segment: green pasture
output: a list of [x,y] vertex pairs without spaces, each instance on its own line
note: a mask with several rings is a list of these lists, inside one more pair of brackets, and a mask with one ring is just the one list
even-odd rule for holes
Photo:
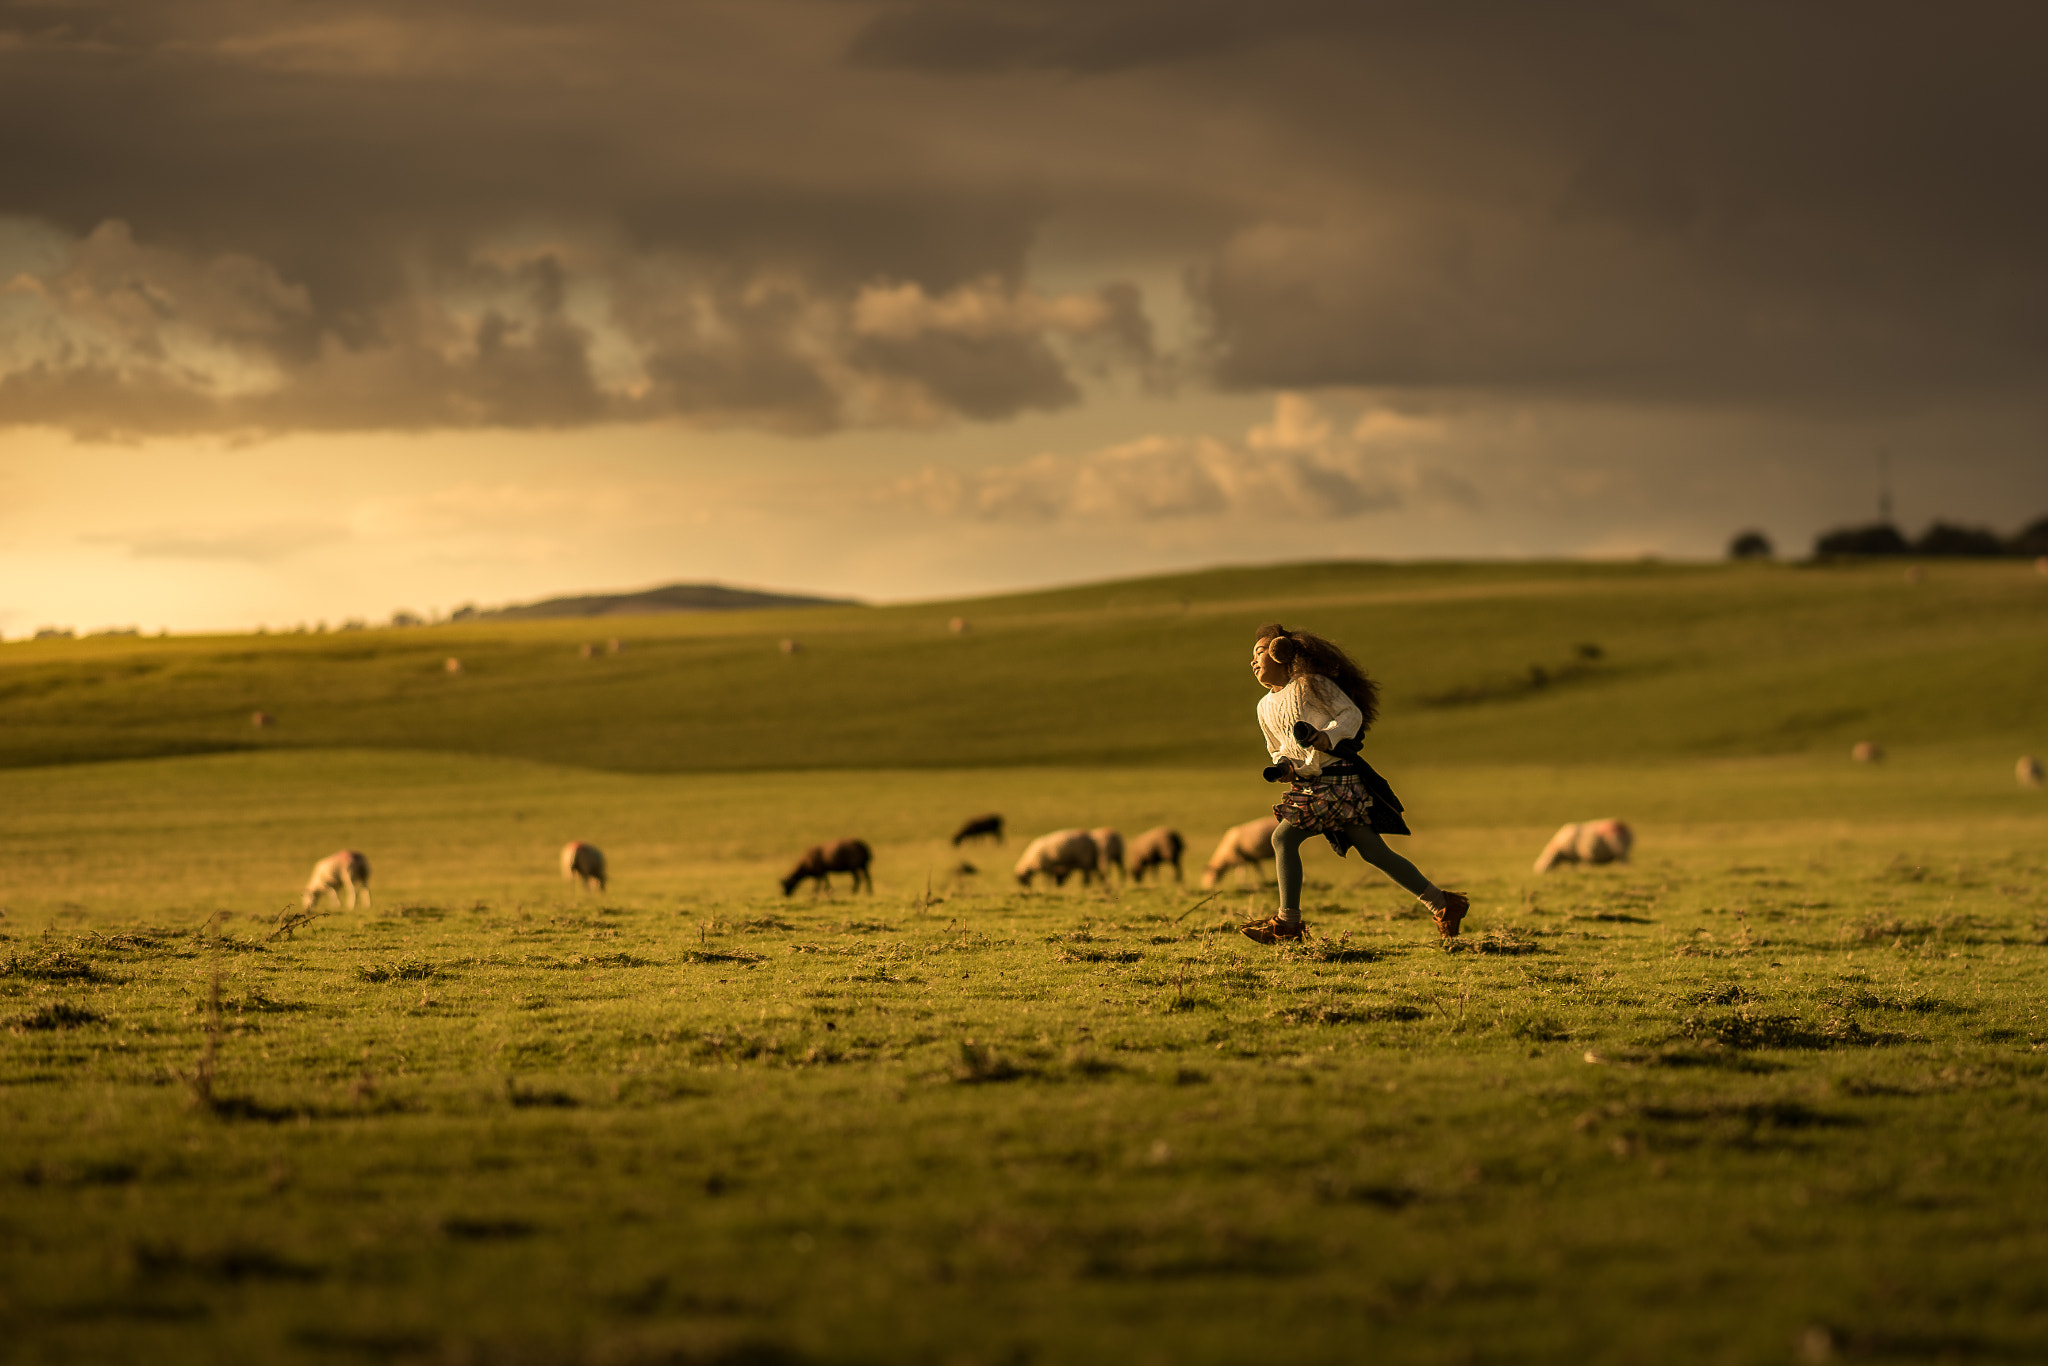
[[[1895,568],[1329,566],[1214,574],[937,607],[205,640],[96,640],[0,645],[0,1344],[4,1360],[445,1363],[2030,1361],[2048,1354],[2048,1019],[2048,794],[2013,781],[2019,753],[2048,754],[2048,578],[2002,565],[1938,567],[1912,585]],[[1417,832],[1402,848],[1475,907],[1454,945],[1378,873],[1310,846],[1307,943],[1262,949],[1233,927],[1273,903],[1265,882],[1236,875],[1209,901],[1194,876],[1222,828],[1263,812],[1247,637],[1271,615],[1356,642],[1387,692],[1370,753],[1402,793]],[[1102,823],[1185,833],[1189,883],[1017,889],[1007,867],[1031,833]],[[876,892],[781,895],[774,882],[805,844],[849,834],[875,846]],[[1528,864],[1560,821],[1613,815],[1637,828],[1632,864],[1534,875]],[[311,862],[345,844],[371,856],[373,901],[294,918]],[[554,863],[572,837],[607,850],[610,891],[576,894]],[[1009,817],[1011,843],[954,850],[944,836],[982,809]],[[1883,765],[1848,762],[1861,738],[1889,747]],[[585,660],[576,646],[617,634],[628,648]]]
[[[16,642],[0,645],[0,767],[241,750],[365,747],[504,755],[607,770],[648,772],[1063,764],[1235,764],[1256,761],[1247,665],[1253,629],[1270,616],[1344,640],[1385,686],[1385,718],[1372,752],[1392,762],[1586,761],[1841,750],[1866,737],[1894,745],[2026,737],[2048,747],[2040,700],[2048,689],[2048,579],[2023,562],[1938,563],[1912,584],[1898,566],[1338,565],[1232,570],[960,604],[457,626],[308,635]],[[251,727],[259,709],[277,724]]]

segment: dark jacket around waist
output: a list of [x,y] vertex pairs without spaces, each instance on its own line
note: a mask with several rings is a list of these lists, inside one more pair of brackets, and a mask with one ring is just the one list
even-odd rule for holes
[[[1403,806],[1386,780],[1361,758],[1349,757],[1323,767],[1317,776],[1321,778],[1353,777],[1358,779],[1372,800],[1370,812],[1372,830],[1384,836],[1390,834],[1408,835],[1413,834],[1403,817]],[[1331,842],[1335,846],[1338,842],[1333,836]]]

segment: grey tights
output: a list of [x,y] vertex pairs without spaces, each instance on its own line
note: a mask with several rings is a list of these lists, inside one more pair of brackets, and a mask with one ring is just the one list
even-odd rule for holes
[[[1345,831],[1346,838],[1368,863],[1379,869],[1406,890],[1427,902],[1438,889],[1412,863],[1389,848],[1378,834],[1365,825]],[[1272,835],[1282,912],[1298,915],[1303,878],[1303,867],[1299,851],[1302,843],[1313,835],[1283,820]]]

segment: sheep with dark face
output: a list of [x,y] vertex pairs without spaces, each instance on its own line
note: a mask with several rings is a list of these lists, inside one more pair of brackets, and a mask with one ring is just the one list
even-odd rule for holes
[[1141,881],[1148,870],[1159,869],[1162,879],[1164,866],[1171,863],[1177,883],[1183,881],[1182,860],[1185,844],[1178,832],[1166,827],[1156,827],[1134,838],[1128,846],[1129,874],[1134,882]]
[[1097,846],[1097,872],[1107,882],[1110,868],[1114,868],[1120,879],[1127,876],[1125,866],[1125,845],[1120,832],[1112,827],[1101,827],[1090,830],[1090,836]]
[[804,852],[793,871],[780,882],[784,895],[790,895],[797,884],[807,879],[814,879],[813,894],[830,887],[830,874],[844,872],[852,876],[853,891],[861,890],[864,881],[868,892],[873,892],[870,848],[863,840],[843,839],[827,845],[814,846]]
[[1205,868],[1201,882],[1203,888],[1214,888],[1228,871],[1241,867],[1251,869],[1254,879],[1263,880],[1258,864],[1275,859],[1272,837],[1279,824],[1276,818],[1269,816],[1235,826],[1225,832]]
[[952,843],[956,848],[971,839],[988,838],[999,844],[1004,843],[1004,820],[1000,814],[990,813],[971,818],[964,822],[952,838]]
[[359,889],[365,905],[370,904],[370,871],[366,856],[359,851],[344,849],[322,859],[315,865],[303,896],[302,909],[309,911],[318,903],[324,893],[331,891],[338,906],[346,889],[348,909],[354,909]]
[[1099,849],[1091,833],[1081,829],[1066,829],[1040,836],[1029,845],[1015,867],[1015,876],[1021,886],[1029,888],[1034,878],[1041,874],[1051,877],[1056,886],[1063,886],[1066,878],[1076,872],[1081,873],[1084,886],[1097,876]]
[[607,887],[607,870],[605,856],[597,847],[581,841],[572,841],[564,847],[560,855],[563,879],[577,881],[580,890],[588,890],[593,883],[601,893]]
[[1613,819],[1568,824],[1560,828],[1536,860],[1534,870],[1540,873],[1564,863],[1602,864],[1627,861],[1633,841],[1632,830],[1624,822]]

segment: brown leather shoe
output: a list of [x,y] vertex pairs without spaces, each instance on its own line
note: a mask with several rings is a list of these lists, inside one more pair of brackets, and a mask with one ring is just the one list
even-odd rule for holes
[[1469,909],[1469,898],[1463,893],[1452,891],[1445,893],[1447,904],[1443,909],[1432,911],[1434,921],[1442,937],[1448,938],[1460,935],[1461,923]]
[[1263,944],[1271,944],[1282,941],[1298,941],[1302,938],[1306,923],[1299,918],[1291,919],[1275,915],[1262,920],[1250,922],[1240,927],[1240,932],[1247,937]]

